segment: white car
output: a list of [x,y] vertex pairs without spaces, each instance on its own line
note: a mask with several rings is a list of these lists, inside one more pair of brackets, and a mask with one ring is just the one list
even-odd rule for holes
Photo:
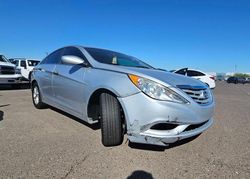
[[212,75],[206,73],[199,70],[192,69],[186,68],[182,68],[182,69],[171,71],[172,72],[183,75],[197,79],[201,81],[207,85],[212,89],[214,89],[216,85],[215,82],[215,77]]
[[11,84],[13,86],[19,85],[19,84],[21,81],[22,76],[20,70],[21,69],[16,68],[16,66],[11,63],[10,62],[4,55],[0,55],[0,85],[3,84]]
[[30,80],[31,73],[33,69],[40,61],[41,60],[33,59],[17,58],[13,58],[8,60],[12,61],[10,62],[16,65],[21,71],[21,75],[27,80]]

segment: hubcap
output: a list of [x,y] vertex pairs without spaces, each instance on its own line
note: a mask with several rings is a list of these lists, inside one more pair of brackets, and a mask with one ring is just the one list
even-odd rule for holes
[[35,104],[38,104],[39,102],[39,91],[37,86],[35,86],[33,90],[33,97]]

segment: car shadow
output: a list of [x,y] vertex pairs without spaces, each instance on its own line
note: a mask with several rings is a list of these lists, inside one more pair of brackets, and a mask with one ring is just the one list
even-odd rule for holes
[[24,84],[14,85],[16,86],[8,85],[0,85],[0,90],[19,90],[26,89],[30,89],[30,84],[28,83],[26,84],[25,82]]
[[151,173],[141,170],[137,170],[135,171],[134,171],[131,175],[126,178],[128,179],[153,179],[153,177]]
[[59,109],[55,108],[51,106],[49,106],[50,109],[59,113],[65,116],[66,116],[71,119],[84,125],[85,125],[93,130],[96,130],[100,129],[100,123],[98,122],[99,123],[90,124],[74,116]]
[[[198,134],[198,135],[185,139],[178,141],[174,143],[170,144],[167,146],[162,146],[146,144],[135,143],[129,142],[128,145],[130,148],[142,150],[157,151],[162,152],[168,149],[174,148],[190,142],[197,138],[197,137],[201,135],[202,134]],[[93,130],[99,130],[100,128],[100,122],[94,124],[90,124],[72,115],[54,107],[50,106],[49,107],[50,109],[63,115],[68,117],[69,118],[86,126],[92,129]]]
[[2,121],[4,116],[4,112],[0,110],[0,121]]
[[170,144],[167,146],[162,146],[146,144],[135,143],[129,142],[129,146],[130,148],[143,150],[156,151],[162,152],[168,149],[174,148],[185,144],[190,142],[197,138],[200,134],[189,138],[178,141],[174,143]]

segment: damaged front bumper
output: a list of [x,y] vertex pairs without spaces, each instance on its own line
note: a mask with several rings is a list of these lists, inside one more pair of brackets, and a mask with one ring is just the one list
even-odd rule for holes
[[186,130],[189,126],[193,126],[191,125],[180,125],[174,129],[170,130],[158,130],[148,129],[147,131],[139,133],[139,135],[137,134],[132,134],[128,136],[129,140],[132,142],[141,143],[145,143],[154,145],[167,146],[168,144],[176,142],[180,140],[192,137],[198,135],[210,127],[213,123],[213,118],[212,118],[206,122],[202,125],[194,129]]
[[126,121],[127,132],[128,138],[131,142],[157,145],[166,146],[170,143],[173,143],[180,140],[195,136],[201,133],[207,129],[213,124],[213,120],[212,116],[214,112],[214,102],[206,106],[202,106],[195,102],[190,100],[190,104],[182,104],[164,101],[155,100],[147,96],[142,93],[136,93],[138,94],[122,98],[118,98],[123,108]]

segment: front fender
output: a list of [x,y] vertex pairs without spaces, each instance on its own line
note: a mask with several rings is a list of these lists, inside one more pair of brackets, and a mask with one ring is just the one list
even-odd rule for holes
[[119,97],[126,97],[137,93],[141,91],[133,84],[125,73],[120,73],[112,71],[91,68],[87,70],[84,76],[84,80],[86,83],[88,87],[88,92],[89,96],[99,89],[105,89],[110,91]]

